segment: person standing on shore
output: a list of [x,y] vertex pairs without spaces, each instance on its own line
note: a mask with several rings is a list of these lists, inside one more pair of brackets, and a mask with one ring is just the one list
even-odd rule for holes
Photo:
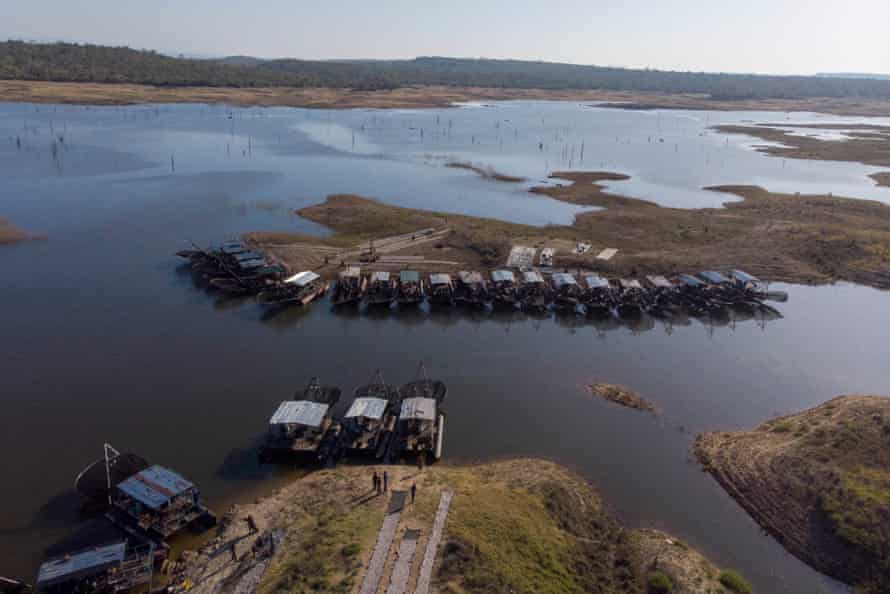
[[416,486],[416,482],[413,482],[411,488],[411,503],[414,504],[416,495],[416,491],[417,487]]
[[379,477],[376,471],[377,470],[375,470],[372,476],[372,491],[374,492],[378,492],[379,494]]
[[386,492],[388,489],[388,476],[387,471],[383,471],[383,492]]

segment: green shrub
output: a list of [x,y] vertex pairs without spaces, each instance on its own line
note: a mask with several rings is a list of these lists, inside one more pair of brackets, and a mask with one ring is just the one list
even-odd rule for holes
[[660,571],[656,571],[649,574],[647,582],[647,590],[648,594],[668,594],[673,591],[673,584],[669,577]]
[[786,422],[782,422],[775,425],[771,428],[771,431],[777,433],[786,433],[791,431],[792,427],[790,423]]
[[748,582],[739,574],[733,570],[725,570],[720,573],[719,577],[719,581],[724,587],[737,594],[752,594],[752,588]]

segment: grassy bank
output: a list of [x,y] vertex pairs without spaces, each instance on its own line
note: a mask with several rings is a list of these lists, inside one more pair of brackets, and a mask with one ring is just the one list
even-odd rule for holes
[[[386,467],[392,488],[418,487],[418,499],[403,510],[393,550],[406,529],[421,531],[408,588],[412,591],[442,491],[448,489],[454,495],[433,571],[433,592],[609,592],[630,594],[665,591],[677,593],[712,593],[745,592],[724,584],[727,575],[682,542],[655,530],[626,530],[610,515],[592,486],[558,465],[538,459],[520,459],[474,466],[439,465],[422,470],[395,466]],[[259,592],[355,592],[363,578],[388,498],[370,493],[371,467],[345,467],[314,473],[280,490],[274,497],[232,509],[226,517],[219,537],[198,553],[189,555],[182,578],[196,585],[191,592],[211,592],[213,588],[234,587],[247,578],[259,581]],[[276,531],[282,537],[273,557],[256,558],[247,552],[250,542],[242,540],[246,516],[254,517],[262,535]],[[241,559],[234,562],[228,554],[212,556],[230,541],[243,542]],[[387,582],[395,560],[392,552],[382,581]],[[670,590],[653,590],[653,583],[668,583]],[[251,578],[251,570],[263,575]]]
[[890,427],[890,398],[870,396],[844,396],[798,414],[777,418],[747,432],[709,433],[698,437],[695,444],[696,454],[705,467],[752,516],[790,551],[819,570],[858,587],[861,592],[877,593],[890,591]]
[[[660,274],[716,268],[740,268],[765,279],[793,282],[827,282],[842,279],[885,288],[890,286],[890,207],[877,202],[826,196],[777,194],[752,186],[726,186],[712,189],[741,197],[724,208],[676,209],[604,192],[598,181],[625,177],[605,172],[581,173],[554,173],[554,177],[569,180],[567,185],[533,188],[533,192],[566,202],[606,208],[578,215],[572,225],[533,227],[494,220],[396,207],[354,195],[331,195],[324,203],[299,210],[299,215],[333,229],[333,237],[322,239],[286,234],[249,233],[248,239],[296,268],[319,268],[332,274],[340,261],[332,257],[326,269],[321,258],[307,258],[303,246],[310,244],[338,247],[430,227],[451,229],[445,238],[404,251],[432,260],[457,262],[455,267],[484,268],[503,266],[512,244],[556,248],[555,266],[580,267],[620,275]],[[606,264],[594,256],[605,247],[619,248],[618,255]],[[593,249],[582,257],[570,253],[578,241],[592,243]]]

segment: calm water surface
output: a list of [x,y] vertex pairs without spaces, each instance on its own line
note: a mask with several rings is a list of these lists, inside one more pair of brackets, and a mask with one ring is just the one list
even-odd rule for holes
[[[615,185],[620,191],[678,206],[717,205],[723,198],[697,189],[715,183],[762,183],[770,189],[828,191],[888,200],[865,176],[872,169],[854,164],[785,161],[754,153],[742,139],[708,133],[706,127],[718,122],[775,121],[777,114],[626,112],[555,103],[512,103],[447,110],[326,112],[289,109],[243,110],[192,105],[97,108],[9,105],[0,106],[0,215],[50,239],[0,248],[0,325],[4,337],[0,369],[4,430],[0,435],[0,465],[4,470],[0,522],[0,572],[31,578],[45,550],[83,525],[70,487],[77,471],[100,454],[104,440],[175,468],[199,484],[212,505],[248,497],[287,478],[281,471],[255,464],[255,448],[274,406],[315,374],[349,392],[379,367],[392,383],[410,380],[419,359],[449,385],[446,459],[457,462],[520,454],[550,456],[592,479],[621,518],[633,526],[658,526],[686,539],[722,565],[739,569],[763,592],[836,592],[844,589],[792,558],[688,459],[691,441],[698,431],[749,427],[779,413],[801,410],[841,393],[890,393],[884,346],[890,339],[890,304],[885,293],[857,286],[790,287],[783,319],[718,325],[605,327],[565,318],[419,312],[398,314],[332,313],[325,302],[268,317],[252,301],[221,301],[197,287],[172,254],[189,238],[205,243],[252,230],[327,231],[291,213],[331,192],[357,192],[397,204],[497,217],[532,224],[570,221],[577,208],[441,165],[456,158],[535,179],[558,169],[611,169],[634,173],[634,180]],[[592,381],[624,382],[658,403],[665,413],[656,418],[588,398],[582,388]],[[813,120],[813,114],[789,114],[789,118]]]

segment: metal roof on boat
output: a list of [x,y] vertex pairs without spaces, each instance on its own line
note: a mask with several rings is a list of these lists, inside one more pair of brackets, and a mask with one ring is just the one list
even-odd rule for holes
[[658,275],[651,275],[646,277],[649,282],[656,288],[670,288],[673,286],[664,276]]
[[683,273],[678,275],[678,280],[684,284],[688,286],[695,287],[701,286],[705,283],[702,280],[690,274]]
[[640,289],[643,287],[638,280],[634,279],[619,279],[619,283],[623,289]]
[[512,271],[508,270],[496,270],[492,272],[492,278],[494,282],[514,282],[514,275]]
[[238,262],[257,259],[264,259],[264,255],[260,253],[251,251],[247,251],[239,253],[233,254],[232,253],[232,257]]
[[716,284],[722,284],[730,282],[728,278],[719,272],[711,270],[706,271],[702,271],[698,275],[711,283]]
[[555,286],[560,287],[568,285],[576,285],[578,284],[574,276],[568,273],[554,273],[552,276],[552,280]]
[[130,497],[151,508],[156,510],[162,507],[175,497],[193,488],[193,484],[175,472],[162,466],[154,465],[137,473],[119,484],[118,489]]
[[450,275],[443,273],[434,273],[429,275],[431,285],[439,285],[450,284],[451,280]]
[[760,280],[752,275],[741,270],[731,270],[730,274],[734,279],[743,283],[759,283]]
[[609,282],[604,278],[597,275],[587,275],[584,279],[587,286],[592,289],[597,288],[606,288],[609,286]]
[[243,253],[249,251],[245,247],[239,244],[234,244],[230,245],[224,245],[219,248],[219,251],[225,254],[233,255]]
[[544,282],[544,280],[540,273],[536,271],[527,271],[523,273],[523,279],[525,283],[533,283]]
[[459,277],[462,283],[466,284],[470,284],[483,283],[484,281],[482,276],[479,272],[473,271],[459,271]]
[[385,282],[383,283],[389,282],[390,278],[390,273],[387,271],[377,271],[372,273],[371,280],[373,282]]
[[400,420],[410,419],[427,420],[435,420],[436,402],[434,398],[417,397],[415,398],[408,398],[402,401],[400,415]]
[[387,401],[381,398],[365,397],[355,399],[345,415],[345,418],[363,417],[378,420],[382,418],[387,406]]
[[351,266],[346,268],[342,271],[340,275],[341,277],[356,278],[360,277],[360,268],[358,267]]
[[307,285],[320,277],[319,275],[311,271],[303,271],[293,275],[293,276],[286,278],[283,282],[296,285],[302,287]]
[[399,276],[400,282],[419,282],[420,278],[418,272],[414,271],[401,271]]
[[84,577],[98,573],[113,565],[119,564],[124,560],[126,553],[126,540],[117,543],[101,546],[69,554],[62,557],[48,560],[40,565],[37,578],[37,588],[45,588],[78,577]]
[[296,424],[314,427],[320,426],[323,419],[329,408],[328,404],[303,400],[298,401],[283,401],[270,419],[269,425],[281,425]]

